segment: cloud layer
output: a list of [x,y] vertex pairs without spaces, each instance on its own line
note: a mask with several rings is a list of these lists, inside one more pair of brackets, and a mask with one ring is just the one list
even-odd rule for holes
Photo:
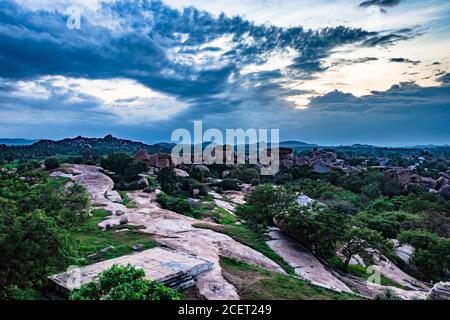
[[[422,32],[414,28],[376,32],[342,26],[313,30],[296,27],[284,28],[268,24],[259,25],[238,16],[215,15],[190,7],[180,11],[172,8],[159,1],[107,1],[99,4],[98,10],[84,9],[81,16],[81,30],[67,28],[67,14],[60,10],[33,10],[10,0],[3,0],[0,9],[0,112],[3,122],[0,126],[0,136],[59,137],[82,134],[94,135],[112,132],[118,135],[137,138],[147,141],[167,140],[173,128],[189,126],[194,119],[204,119],[207,126],[228,127],[283,127],[287,136],[299,139],[303,136],[319,142],[329,139],[313,128],[348,113],[355,115],[368,114],[375,118],[387,108],[402,110],[388,97],[399,94],[393,89],[387,90],[383,99],[389,99],[388,106],[381,107],[375,99],[382,99],[378,93],[365,97],[342,94],[338,96],[347,103],[345,111],[340,101],[331,100],[326,93],[337,87],[337,82],[347,80],[334,78],[332,85],[328,81],[337,69],[372,63],[400,62],[414,67],[420,64],[418,60],[404,57],[362,56],[354,57],[354,48],[344,57],[326,63],[338,48],[352,47],[367,50],[390,47],[416,38]],[[407,105],[421,105],[410,110],[423,110],[423,98],[421,91],[402,88],[402,92],[409,98]],[[392,6],[400,1],[371,1],[373,5]],[[293,135],[300,130],[308,130],[316,135],[300,133],[298,138]],[[38,132],[39,125],[44,125],[47,129]],[[444,76],[440,83],[448,83]],[[426,94],[426,99],[435,99],[430,95]],[[447,91],[448,86],[437,89]]]

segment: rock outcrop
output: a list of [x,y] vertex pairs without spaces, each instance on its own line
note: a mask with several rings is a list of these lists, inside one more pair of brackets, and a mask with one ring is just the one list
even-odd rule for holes
[[446,184],[448,185],[445,185],[438,190],[438,193],[442,195],[445,199],[450,200],[450,185]]
[[436,284],[435,284],[433,288],[430,291],[428,297],[433,300],[450,300],[450,282],[440,282]]
[[285,235],[278,228],[272,228],[269,233],[271,240],[267,241],[268,246],[273,250],[292,266],[299,277],[310,282],[315,285],[323,287],[334,291],[341,292],[354,293],[351,289],[328,271],[320,261],[316,258],[303,246],[291,238]]
[[[121,204],[115,203],[105,197],[105,192],[111,191],[114,185],[111,179],[101,172],[101,168],[81,165],[74,165],[67,168],[72,174],[73,179],[84,185],[96,205],[114,213],[99,224],[99,227],[106,229],[120,224],[127,219],[127,225],[139,226],[141,231],[150,235],[162,244],[176,251],[196,256],[202,259],[213,262],[213,269],[197,276],[196,283],[199,293],[207,299],[239,299],[236,289],[224,279],[219,262],[220,255],[229,257],[274,271],[281,273],[285,273],[281,267],[261,253],[242,244],[223,234],[211,230],[197,228],[193,226],[200,221],[195,219],[162,209],[156,203],[156,192],[150,193],[145,193],[141,191],[128,192],[129,200],[136,204],[137,208],[130,209]],[[115,214],[120,210],[120,216]]]
[[163,153],[147,154],[149,153],[145,150],[141,150],[134,156],[134,160],[143,162],[152,167],[159,168],[174,168],[174,165],[172,161],[171,154]]

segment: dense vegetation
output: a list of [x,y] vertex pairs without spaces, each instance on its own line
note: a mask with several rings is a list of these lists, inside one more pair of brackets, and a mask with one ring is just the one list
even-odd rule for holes
[[[290,171],[292,178],[282,182],[276,177],[253,189],[246,204],[238,206],[236,213],[252,226],[277,224],[311,250],[314,254],[331,263],[335,260],[336,251],[340,251],[344,258],[344,265],[348,265],[350,258],[357,253],[370,262],[370,258],[367,254],[368,247],[377,250],[404,267],[409,272],[426,281],[435,281],[448,279],[448,271],[450,263],[450,241],[449,237],[450,227],[450,202],[438,194],[429,192],[420,188],[403,189],[396,182],[385,177],[378,172],[370,170],[347,175],[334,170],[328,174],[318,175],[298,167]],[[391,239],[398,239],[401,244],[411,244],[416,250],[411,265],[406,265],[395,257]],[[298,194],[304,194],[312,198],[313,202],[305,205],[297,202]]]
[[64,269],[76,254],[76,244],[70,235],[75,228],[87,218],[89,211],[89,201],[82,186],[74,184],[67,184],[63,179],[52,179],[45,176],[41,171],[31,171],[23,174],[5,173],[0,173],[0,296],[4,298],[13,298],[17,295],[21,295],[21,290],[31,288],[41,289],[45,285],[46,276],[53,272]]

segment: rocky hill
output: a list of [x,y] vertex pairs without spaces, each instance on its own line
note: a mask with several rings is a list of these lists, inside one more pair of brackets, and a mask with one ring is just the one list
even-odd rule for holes
[[122,152],[134,154],[141,150],[147,150],[149,153],[170,152],[169,144],[159,144],[149,145],[139,142],[116,138],[111,135],[108,135],[102,138],[90,138],[79,136],[75,138],[69,138],[57,141],[49,140],[40,140],[30,145],[22,146],[14,146],[0,145],[0,152],[3,157],[8,157],[12,159],[31,158],[39,158],[58,155],[80,155],[89,152],[100,155],[105,155],[117,152]]

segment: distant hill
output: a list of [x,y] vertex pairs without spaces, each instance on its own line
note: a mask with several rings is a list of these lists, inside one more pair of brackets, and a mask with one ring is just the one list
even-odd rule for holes
[[18,138],[0,138],[0,145],[13,146],[17,146],[30,145],[34,143],[39,140],[34,140]]
[[283,141],[279,143],[279,146],[282,147],[291,148],[295,150],[302,149],[310,149],[318,146],[319,145],[306,143],[305,142],[295,141]]
[[[90,138],[79,136],[75,138],[69,138],[57,141],[49,140],[42,140],[36,141],[24,139],[0,139],[0,161],[4,161],[8,162],[17,159],[44,159],[51,156],[80,156],[86,154],[107,155],[116,152],[122,152],[134,154],[142,150],[146,150],[150,153],[170,153],[174,145],[173,143],[161,143],[150,145],[144,143],[124,139],[116,138],[111,135],[108,135],[102,138]],[[365,156],[378,157],[395,156],[420,155],[424,152],[429,152],[436,156],[443,155],[450,155],[450,147],[446,146],[425,146],[394,148],[380,147],[362,144],[356,144],[349,146],[320,146],[321,149],[331,149],[349,156]],[[306,152],[319,145],[296,141],[283,141],[278,144],[281,147],[291,148],[298,152]],[[206,141],[202,146],[202,148],[211,143]],[[248,150],[248,144],[245,149]]]
[[107,155],[116,152],[123,152],[133,154],[141,150],[146,150],[150,153],[167,152],[171,151],[168,144],[159,144],[149,145],[139,142],[116,138],[111,135],[108,135],[103,138],[88,138],[80,136],[74,138],[70,138],[57,141],[49,140],[40,140],[30,145],[0,146],[0,155],[5,158],[7,157],[12,159],[25,158],[31,159],[36,158],[42,158],[59,155],[66,156],[74,156],[81,155],[87,152],[102,155]]

